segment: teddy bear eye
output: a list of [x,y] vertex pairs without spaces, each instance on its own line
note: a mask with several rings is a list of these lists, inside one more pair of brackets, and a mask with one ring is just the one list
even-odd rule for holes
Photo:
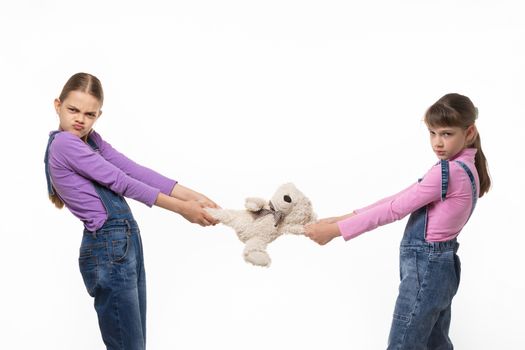
[[286,195],[285,194],[283,198],[285,202],[290,203],[292,202],[292,200],[290,196]]

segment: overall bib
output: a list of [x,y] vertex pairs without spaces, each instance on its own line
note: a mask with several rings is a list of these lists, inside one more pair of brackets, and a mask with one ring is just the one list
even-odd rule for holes
[[[426,233],[428,206],[424,206],[410,215],[400,246],[400,276],[401,280],[388,342],[388,350],[399,349],[424,350],[428,349],[437,350],[454,349],[448,334],[451,318],[451,302],[458,289],[460,278],[460,260],[456,253],[460,244],[454,239],[444,242],[426,242]],[[448,187],[449,175],[449,161],[441,160],[442,181],[441,200],[445,200]],[[466,164],[459,161],[455,161],[464,169],[470,179],[472,190],[472,207],[471,214],[475,207],[477,199],[477,190],[474,176]]]
[[[142,245],[139,228],[124,198],[111,190],[93,181],[94,186],[107,212],[107,219],[99,230],[92,232],[84,229],[79,255],[79,266],[87,291],[94,299],[94,306],[96,310],[103,340],[108,350],[145,350],[146,336],[146,285]],[[54,194],[48,167],[48,151],[56,133],[52,133],[49,139],[45,159],[49,194]],[[99,149],[92,139],[88,137],[88,143],[97,153]]]

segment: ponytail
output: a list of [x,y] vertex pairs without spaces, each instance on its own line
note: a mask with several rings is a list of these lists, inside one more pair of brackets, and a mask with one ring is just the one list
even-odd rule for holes
[[49,197],[50,201],[54,204],[56,208],[61,209],[64,207],[64,202],[60,199],[56,193],[52,194],[50,194]]
[[475,157],[475,164],[479,177],[480,186],[479,191],[479,196],[480,198],[489,191],[491,185],[491,181],[488,169],[487,161],[485,156],[482,150],[480,136],[478,132],[473,145],[477,150]]

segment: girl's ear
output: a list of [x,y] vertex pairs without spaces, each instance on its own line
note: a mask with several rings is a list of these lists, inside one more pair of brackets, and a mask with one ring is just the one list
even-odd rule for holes
[[471,146],[475,141],[478,133],[475,124],[473,124],[468,127],[466,131],[466,144],[469,146]]
[[101,110],[99,110],[98,117],[100,117],[101,116],[103,111]]
[[56,98],[54,101],[54,106],[57,114],[59,114],[59,110],[61,105],[61,103],[60,99]]

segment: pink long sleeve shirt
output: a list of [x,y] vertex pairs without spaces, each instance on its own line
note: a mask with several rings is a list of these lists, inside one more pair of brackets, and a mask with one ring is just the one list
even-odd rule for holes
[[420,182],[414,184],[395,195],[383,199],[369,206],[356,210],[354,216],[337,222],[341,234],[345,240],[349,240],[378,227],[403,218],[407,215],[428,204],[426,240],[430,242],[439,242],[451,240],[458,235],[470,216],[473,201],[471,182],[467,173],[455,160],[461,161],[466,164],[474,175],[476,186],[479,192],[479,177],[475,167],[474,159],[477,150],[473,148],[467,148],[457,154],[454,158],[450,159],[448,192],[445,200],[441,202],[441,167],[439,163],[432,167]]
[[98,153],[77,136],[64,131],[56,134],[54,139],[49,148],[49,169],[52,182],[57,193],[71,212],[83,222],[85,227],[91,231],[97,230],[103,225],[107,218],[107,212],[93,185],[96,182],[123,196],[137,200],[149,206],[154,204],[159,193],[170,194],[177,182],[136,163],[117,151],[97,133],[93,130],[91,136],[99,148]]

